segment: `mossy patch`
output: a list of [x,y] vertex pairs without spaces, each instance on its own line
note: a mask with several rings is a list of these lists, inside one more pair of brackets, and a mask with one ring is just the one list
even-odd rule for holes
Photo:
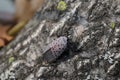
[[67,9],[67,5],[65,1],[61,1],[58,3],[57,10],[63,11]]
[[110,25],[111,28],[115,28],[115,22],[111,22]]
[[11,63],[16,59],[14,57],[10,57],[9,59],[9,63]]

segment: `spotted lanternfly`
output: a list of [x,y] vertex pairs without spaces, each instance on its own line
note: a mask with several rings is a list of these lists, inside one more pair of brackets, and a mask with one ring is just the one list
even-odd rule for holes
[[67,38],[63,36],[61,37],[59,37],[59,38],[55,40],[47,46],[47,50],[45,50],[45,52],[43,54],[43,58],[45,62],[53,62],[54,61],[63,53],[67,46]]

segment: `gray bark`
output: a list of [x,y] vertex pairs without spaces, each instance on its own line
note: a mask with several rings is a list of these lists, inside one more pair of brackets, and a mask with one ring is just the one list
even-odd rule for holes
[[[0,53],[0,76],[1,80],[9,80],[13,79],[18,80],[120,80],[120,60],[119,62],[120,56],[120,47],[119,49],[120,43],[120,1],[118,0],[65,0],[67,4],[67,10],[63,11],[59,11],[56,9],[57,5],[60,0],[47,0],[41,10],[38,10],[34,17],[28,23],[25,27],[13,41],[7,46],[2,49]],[[60,36],[66,36],[68,39],[68,46],[66,50],[56,61],[52,63],[44,64],[44,60],[43,62],[42,57],[44,51],[49,43],[50,43],[55,39],[59,37]],[[9,61],[11,57],[15,57],[14,61],[10,62]],[[110,24],[115,24],[115,25],[114,29]]]

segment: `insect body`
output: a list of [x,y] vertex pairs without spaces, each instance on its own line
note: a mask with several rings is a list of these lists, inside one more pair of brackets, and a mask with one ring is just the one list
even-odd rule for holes
[[53,41],[52,43],[48,45],[47,49],[44,53],[43,55],[43,59],[48,62],[53,62],[55,60],[63,53],[67,46],[67,38],[63,36]]

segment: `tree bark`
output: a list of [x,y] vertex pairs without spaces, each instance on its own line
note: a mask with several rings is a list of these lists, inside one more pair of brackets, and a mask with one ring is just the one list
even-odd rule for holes
[[[119,49],[120,43],[120,1],[118,0],[65,0],[66,4],[67,4],[67,8],[65,11],[61,11],[57,10],[57,4],[58,4],[60,0],[47,0],[42,8],[38,10],[34,16],[28,23],[25,27],[13,41],[7,46],[3,48],[0,52],[0,79],[3,80],[58,80],[119,80],[120,78],[120,68],[119,70],[120,64],[119,60],[120,58],[120,47]],[[44,64],[44,62],[42,58],[43,53],[45,50],[48,44],[52,42],[54,40],[61,36],[66,36],[68,39],[68,43],[66,51],[54,62],[52,63]]]

